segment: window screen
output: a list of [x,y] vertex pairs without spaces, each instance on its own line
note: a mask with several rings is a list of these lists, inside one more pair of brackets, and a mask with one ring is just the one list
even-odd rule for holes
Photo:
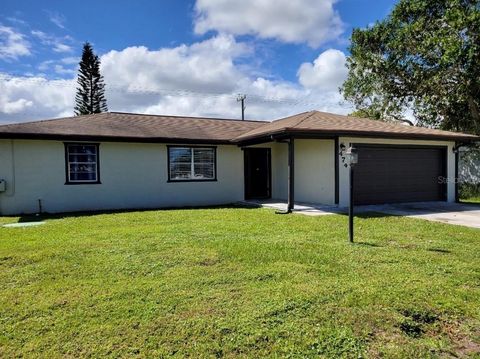
[[215,148],[203,147],[169,147],[169,180],[173,181],[192,180],[215,180],[215,156],[216,158]]
[[67,155],[66,163],[67,183],[99,183],[98,168],[98,144],[66,144],[66,157]]

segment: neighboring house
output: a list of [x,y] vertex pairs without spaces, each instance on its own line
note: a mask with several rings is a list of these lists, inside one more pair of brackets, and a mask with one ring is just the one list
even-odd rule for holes
[[480,140],[476,136],[311,111],[271,122],[129,114],[125,113],[108,113],[0,126],[0,178],[6,182],[5,191],[0,193],[0,213],[4,215],[24,213],[172,207],[226,204],[244,200],[273,198],[288,201],[290,209],[295,201],[345,206],[349,203],[348,169],[342,164],[341,149],[353,145],[359,150],[359,163],[355,170],[355,201],[359,204],[368,204],[419,201],[455,201],[456,145]]

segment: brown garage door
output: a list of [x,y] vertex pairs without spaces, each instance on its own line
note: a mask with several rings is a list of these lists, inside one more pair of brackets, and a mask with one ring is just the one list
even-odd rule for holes
[[374,204],[408,202],[425,201],[439,201],[446,200],[446,186],[439,177],[446,177],[446,147],[422,147],[355,145],[358,150],[358,163],[355,168],[354,176],[355,204]]

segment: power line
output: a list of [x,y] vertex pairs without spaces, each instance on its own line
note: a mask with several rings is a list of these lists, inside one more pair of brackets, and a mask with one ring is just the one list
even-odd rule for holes
[[[184,96],[210,98],[220,98],[225,97],[234,99],[235,95],[233,92],[196,91],[188,89],[167,89],[139,86],[137,85],[124,87],[126,86],[116,83],[108,83],[106,86],[107,93],[112,92],[132,94],[142,94],[166,96]],[[260,103],[273,103],[281,105],[300,106],[311,107],[311,109],[322,104],[308,99],[308,95],[297,98],[292,98],[264,96],[253,94],[248,94],[251,104]],[[23,77],[0,73],[0,80],[24,82],[41,84],[43,86],[52,86],[76,89],[76,83],[75,79],[68,80],[62,79],[49,79],[38,77]],[[237,101],[241,102],[242,114],[242,118],[244,117],[246,93],[236,96]]]

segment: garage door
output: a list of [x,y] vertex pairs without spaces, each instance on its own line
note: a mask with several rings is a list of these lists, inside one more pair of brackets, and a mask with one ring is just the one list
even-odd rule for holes
[[446,177],[446,148],[440,147],[423,147],[356,145],[359,157],[354,176],[355,196],[355,204],[374,204],[408,202],[425,201],[439,201],[446,200],[446,186],[438,177]]

